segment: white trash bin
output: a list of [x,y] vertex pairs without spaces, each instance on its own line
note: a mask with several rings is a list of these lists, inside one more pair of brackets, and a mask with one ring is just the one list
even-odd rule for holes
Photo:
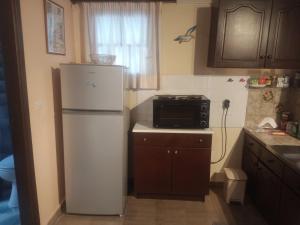
[[226,181],[224,186],[225,196],[226,201],[229,205],[230,202],[239,202],[244,205],[245,189],[246,191],[247,176],[244,171],[240,169],[230,168],[225,168]]

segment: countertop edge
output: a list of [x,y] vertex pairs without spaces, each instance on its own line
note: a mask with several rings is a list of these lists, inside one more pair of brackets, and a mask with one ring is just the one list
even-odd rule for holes
[[152,130],[134,130],[133,128],[132,133],[170,133],[187,134],[212,134],[215,132],[211,131],[186,131],[178,130],[174,129],[174,131],[172,130],[164,130],[166,131],[160,130],[156,130],[158,131]]
[[168,133],[187,134],[202,134],[211,135],[215,132],[209,128],[203,129],[178,129],[160,128],[155,128],[147,124],[136,123],[133,128],[132,131],[132,133]]

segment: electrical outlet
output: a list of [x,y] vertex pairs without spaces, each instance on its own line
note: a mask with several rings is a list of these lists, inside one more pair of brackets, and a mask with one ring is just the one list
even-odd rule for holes
[[226,99],[223,101],[223,109],[228,109],[230,106],[230,100]]

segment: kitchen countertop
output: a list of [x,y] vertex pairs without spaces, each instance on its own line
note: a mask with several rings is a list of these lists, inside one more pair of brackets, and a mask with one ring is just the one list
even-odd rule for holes
[[[244,130],[246,133],[255,139],[260,143],[268,150],[274,154],[276,156],[289,167],[293,169],[300,175],[300,158],[299,160],[295,160],[287,158],[285,155],[290,153],[291,154],[295,154],[295,150],[296,149],[290,150],[289,146],[295,147],[293,146],[299,147],[299,152],[297,147],[297,153],[296,154],[300,154],[300,140],[297,139],[288,135],[282,136],[277,136],[264,132],[257,132],[253,129],[245,127]],[[285,151],[280,150],[275,147],[271,147],[274,146],[279,146],[286,146],[284,150]]]
[[249,134],[255,138],[264,145],[270,146],[273,145],[287,145],[300,146],[300,140],[297,139],[288,135],[282,136],[278,136],[272,135],[266,132],[256,132],[256,130],[251,128],[245,127],[244,128],[245,132]]
[[138,122],[140,123],[136,123],[132,131],[134,133],[176,133],[195,134],[213,134],[213,132],[210,128],[202,129],[172,129],[158,128],[154,128],[150,123],[146,123]]

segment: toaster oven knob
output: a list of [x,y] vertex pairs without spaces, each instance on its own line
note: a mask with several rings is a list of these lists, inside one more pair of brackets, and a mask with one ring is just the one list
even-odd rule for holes
[[202,112],[201,115],[201,119],[206,119],[207,117],[207,113],[206,112]]
[[202,104],[200,107],[201,111],[207,111],[208,109],[208,105],[206,104]]
[[201,121],[200,123],[200,127],[203,128],[207,128],[207,124],[208,125],[206,121]]

